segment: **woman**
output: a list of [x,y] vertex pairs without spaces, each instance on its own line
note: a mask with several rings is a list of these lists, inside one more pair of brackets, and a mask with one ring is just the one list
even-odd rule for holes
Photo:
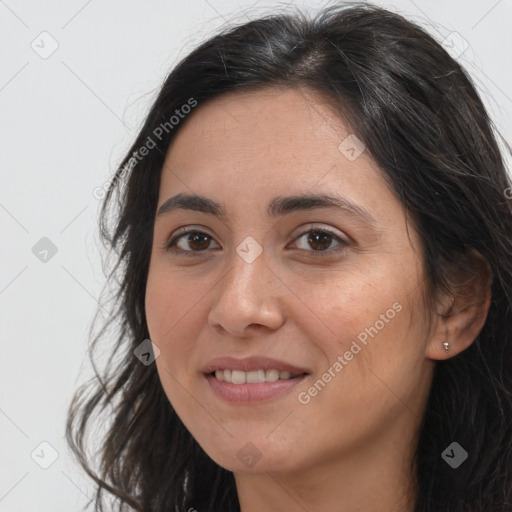
[[[510,184],[489,117],[468,76],[443,48],[419,27],[388,11],[365,4],[328,8],[312,20],[301,14],[266,17],[216,35],[185,58],[167,78],[139,134],[107,192],[102,213],[102,233],[119,258],[111,276],[120,275],[119,301],[109,324],[121,323],[114,359],[72,402],[67,439],[98,487],[97,506],[101,511],[106,491],[117,499],[119,510],[162,511],[312,511],[503,512],[512,510],[512,305]],[[86,429],[99,411],[111,419],[104,436],[99,469],[86,457]],[[107,221],[115,193],[120,195],[114,227]]]

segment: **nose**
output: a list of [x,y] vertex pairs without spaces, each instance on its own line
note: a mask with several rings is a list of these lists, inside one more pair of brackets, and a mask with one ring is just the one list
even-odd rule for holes
[[222,334],[228,333],[239,338],[249,337],[256,332],[272,331],[278,329],[284,322],[283,308],[280,299],[283,295],[282,284],[275,274],[267,265],[264,251],[257,259],[249,263],[235,253],[230,268],[215,288],[215,299],[210,311],[208,319],[210,327]]

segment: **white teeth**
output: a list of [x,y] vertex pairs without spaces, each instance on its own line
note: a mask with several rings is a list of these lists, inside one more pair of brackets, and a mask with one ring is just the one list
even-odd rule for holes
[[259,370],[247,372],[236,370],[215,370],[215,378],[220,381],[224,381],[235,384],[254,383],[275,382],[278,380],[287,380],[295,376],[288,371],[279,371],[275,369],[269,369],[267,370]]
[[249,383],[256,383],[265,382],[265,371],[264,370],[260,370],[256,371],[246,372],[246,382]]
[[246,383],[246,372],[234,370],[231,374],[231,382],[234,384],[242,384]]
[[265,380],[268,382],[274,382],[278,380],[279,378],[279,371],[274,369],[270,369],[265,371]]

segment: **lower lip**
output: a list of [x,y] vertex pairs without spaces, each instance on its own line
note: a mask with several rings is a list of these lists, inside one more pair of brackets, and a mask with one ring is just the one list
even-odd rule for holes
[[244,404],[263,401],[277,398],[288,393],[308,376],[304,375],[292,379],[280,380],[268,383],[242,384],[234,384],[216,379],[212,374],[207,374],[206,378],[211,388],[215,394],[226,401],[231,403]]

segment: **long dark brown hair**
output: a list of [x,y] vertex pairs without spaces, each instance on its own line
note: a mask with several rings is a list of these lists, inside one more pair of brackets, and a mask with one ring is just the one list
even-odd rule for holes
[[[96,510],[104,510],[105,498],[112,497],[118,510],[225,512],[240,511],[233,474],[210,459],[185,428],[165,395],[154,364],[145,366],[134,355],[134,349],[149,337],[144,303],[161,172],[167,151],[185,121],[169,122],[177,109],[184,114],[183,105],[200,105],[229,91],[245,91],[277,86],[313,89],[338,107],[362,141],[414,221],[424,246],[423,259],[431,290],[449,286],[449,269],[473,248],[485,257],[493,273],[492,300],[487,320],[475,342],[459,355],[437,363],[414,459],[418,484],[415,512],[511,512],[512,504],[512,242],[511,185],[497,141],[497,132],[465,70],[423,29],[399,15],[369,4],[353,4],[327,7],[314,16],[297,12],[271,15],[226,30],[202,44],[179,63],[167,77],[137,137],[105,195],[100,218],[101,235],[115,262],[108,271],[115,292],[108,317],[97,334],[91,334],[91,357],[97,376],[78,390],[70,408],[66,439],[86,471],[97,483]],[[440,456],[454,440],[468,452],[468,460],[454,470]],[[96,425],[102,441],[97,461],[89,455],[90,429]],[[94,362],[100,339],[105,341],[113,356],[101,368]],[[154,144],[143,158],[136,151]]]

